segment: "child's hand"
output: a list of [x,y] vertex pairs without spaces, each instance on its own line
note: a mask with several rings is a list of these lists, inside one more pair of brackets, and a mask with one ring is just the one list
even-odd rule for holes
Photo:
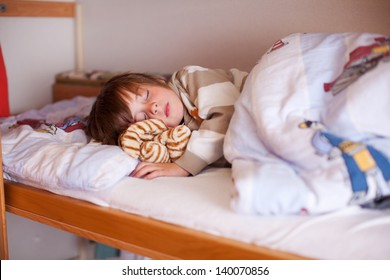
[[176,164],[174,163],[156,163],[144,162],[140,162],[130,176],[137,178],[149,179],[153,179],[159,177],[169,176],[176,177],[187,177],[190,173]]

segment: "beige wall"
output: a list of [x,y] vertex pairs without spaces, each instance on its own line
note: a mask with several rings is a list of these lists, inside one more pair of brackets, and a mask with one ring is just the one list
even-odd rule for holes
[[100,0],[77,0],[83,5],[84,29],[85,67],[96,69],[170,72],[188,64],[196,64],[204,66],[225,68],[236,67],[249,71],[261,55],[274,41],[290,33],[297,32],[344,32],[351,31],[385,33],[390,34],[390,0],[239,0],[116,0],[112,1]]

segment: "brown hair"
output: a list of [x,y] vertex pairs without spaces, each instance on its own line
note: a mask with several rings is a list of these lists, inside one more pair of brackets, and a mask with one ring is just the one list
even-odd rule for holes
[[119,136],[132,122],[132,115],[129,106],[129,98],[128,91],[137,94],[143,85],[151,85],[160,86],[168,88],[166,79],[160,76],[148,74],[127,72],[113,77],[104,84],[101,91],[92,107],[88,120],[86,130],[87,135],[102,144],[117,145]]

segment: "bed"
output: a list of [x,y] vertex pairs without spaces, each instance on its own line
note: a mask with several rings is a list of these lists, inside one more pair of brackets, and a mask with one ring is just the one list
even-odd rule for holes
[[[298,258],[298,256],[255,246],[238,241],[231,240],[203,232],[160,221],[151,217],[128,213],[108,206],[107,192],[94,192],[97,196],[76,189],[70,193],[60,195],[40,189],[37,184],[33,187],[8,180],[4,180],[5,205],[6,210],[17,215],[68,231],[86,238],[157,259],[161,258],[218,259],[230,258],[235,259],[258,258]],[[150,189],[154,185],[166,185],[170,188],[175,188],[179,189],[186,184],[186,180],[179,179],[175,185],[165,182],[155,182],[148,186],[138,180],[138,192],[146,187]],[[217,180],[218,185],[226,184],[228,170],[223,170],[219,178],[222,182]],[[202,184],[206,178],[198,178],[192,184],[192,188]],[[1,250],[5,250],[4,246],[4,242]],[[151,206],[145,205],[146,208]],[[86,200],[94,203],[89,203]]]
[[[57,135],[50,133],[64,124],[58,120],[70,116],[87,114],[94,99],[90,92],[98,92],[101,82],[90,84],[69,82],[63,79],[63,75],[57,75],[53,90],[54,99],[59,100],[39,110],[33,110],[2,120],[2,130],[11,126],[16,136],[3,135],[2,139],[4,178],[4,201],[6,211],[48,225],[73,233],[82,237],[155,259],[388,259],[390,251],[386,238],[390,230],[389,210],[363,209],[357,205],[318,215],[290,215],[264,216],[239,214],[231,210],[230,203],[234,188],[232,180],[231,168],[209,168],[197,176],[185,178],[161,178],[149,181],[125,176],[136,162],[127,160],[119,147],[109,146],[107,151],[99,145],[84,142],[81,147],[88,146],[97,157],[106,155],[110,164],[95,166],[89,171],[88,165],[97,158],[80,158],[71,162],[79,164],[75,173],[60,167],[62,160],[73,146],[70,139],[78,139],[82,134],[73,121],[68,126],[72,132],[60,132],[67,135],[57,148],[33,148],[36,159],[32,161],[24,160],[25,154],[19,158],[12,154],[10,147],[22,147],[29,137],[44,141]],[[102,177],[99,169],[117,169],[122,167],[120,175]],[[100,174],[92,179],[79,173],[80,171]],[[6,257],[6,241],[3,237],[2,255]],[[20,162],[21,170],[12,170],[16,162]],[[47,122],[26,122],[32,118],[44,120]],[[46,166],[43,171],[36,170],[37,165]],[[28,166],[34,166],[31,172],[24,169]],[[53,153],[59,155],[56,159],[50,158]],[[20,124],[12,127],[17,120]],[[123,162],[119,166],[113,162]],[[66,97],[63,101],[59,96]]]
[[[81,188],[60,188],[47,185],[40,186],[29,179],[18,178],[25,184],[8,180],[4,180],[5,205],[8,212],[64,230],[83,237],[156,259],[285,259],[317,258],[334,259],[388,258],[387,241],[379,246],[374,245],[387,235],[389,227],[388,211],[384,212],[353,207],[325,215],[313,216],[269,216],[261,217],[236,214],[230,210],[229,203],[232,185],[229,168],[223,169],[210,169],[193,178],[162,178],[157,180],[147,181],[127,177],[108,189],[94,190],[81,190]],[[88,103],[90,98],[76,98]],[[65,102],[72,104],[73,100]]]
[[[2,175],[0,179],[1,211],[1,259],[8,259],[5,211],[75,234],[81,237],[155,259],[381,259],[390,259],[390,244],[387,237],[390,232],[390,209],[375,209],[363,208],[359,205],[352,205],[325,213],[292,215],[260,215],[256,213],[244,214],[233,211],[231,207],[232,196],[236,191],[231,168],[208,168],[196,176],[185,178],[160,178],[149,181],[128,177],[128,172],[138,163],[128,158],[118,147],[100,145],[88,142],[79,126],[88,112],[101,85],[101,80],[86,83],[78,81],[77,77],[68,79],[61,75],[57,77],[53,88],[53,103],[39,110],[33,110],[2,120]],[[279,41],[269,51],[276,51],[286,43]],[[26,155],[33,152],[32,160]],[[27,139],[35,139],[33,144]]]
[[[280,259],[291,258],[295,259],[302,257],[294,254],[256,246],[235,240],[181,226],[170,222],[166,222],[150,217],[153,213],[143,216],[138,214],[139,209],[132,213],[121,210],[122,206],[115,209],[109,206],[110,201],[106,199],[110,190],[92,191],[91,196],[79,188],[64,193],[57,188],[51,190],[49,185],[41,186],[36,182],[26,182],[20,183],[8,179],[4,180],[3,205],[8,212],[76,234],[82,237],[149,257],[159,259],[181,258],[188,259],[242,259],[275,258]],[[64,80],[63,75],[58,75],[53,88],[53,99],[61,101],[61,96],[66,96],[67,100],[57,102],[39,110],[35,110],[11,117],[23,120],[33,118],[39,119],[52,113],[65,115],[74,113],[66,111],[88,111],[92,101],[91,92],[97,93],[101,84],[100,78],[90,82],[79,82],[77,78],[72,78],[70,83]],[[174,185],[167,182],[155,182],[147,187],[144,180],[135,180],[141,184],[134,185],[141,193],[144,186],[151,189],[153,185],[166,185],[170,188],[182,189],[188,178],[176,180]],[[215,182],[220,187],[229,183],[228,169],[211,171],[219,175]],[[195,190],[198,185],[205,185],[204,181],[209,177],[207,171],[203,176],[196,179],[188,185],[189,189]],[[6,235],[4,230],[2,246],[3,258],[7,256]],[[5,215],[3,211],[2,215],[3,229],[5,229]],[[2,147],[6,146],[5,137],[2,137]],[[149,208],[148,203],[141,207]],[[22,124],[21,128],[30,127]],[[136,202],[140,198],[133,197]],[[168,218],[173,213],[167,213]],[[79,97],[71,99],[75,95]],[[155,196],[151,194],[146,196]]]

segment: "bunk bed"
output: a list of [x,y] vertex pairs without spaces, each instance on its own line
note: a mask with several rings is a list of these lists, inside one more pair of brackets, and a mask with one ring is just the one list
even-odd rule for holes
[[[159,178],[151,181],[122,176],[116,181],[106,174],[99,180],[84,177],[81,173],[64,172],[59,174],[44,162],[47,158],[40,157],[47,168],[43,170],[32,170],[27,176],[24,172],[17,174],[2,162],[3,170],[0,178],[1,214],[1,259],[8,259],[6,223],[6,211],[77,235],[81,237],[155,259],[357,259],[390,259],[390,250],[387,239],[390,228],[389,210],[365,209],[357,205],[324,214],[312,215],[244,215],[233,212],[229,206],[233,189],[232,172],[231,168],[209,168],[196,176],[185,178]],[[76,112],[87,112],[100,88],[102,80],[95,84],[69,83],[61,76],[57,76],[53,88],[53,98],[54,102],[37,111],[24,113],[14,117],[13,121],[22,120],[31,113],[45,117],[57,110],[63,118],[65,110],[71,116]],[[106,148],[125,162],[123,171],[137,163],[125,159],[119,148],[88,143],[85,145],[97,152]],[[12,137],[2,137],[2,156],[0,160],[9,159],[9,146]],[[87,189],[91,180],[95,180],[94,189]],[[22,123],[19,128],[17,135],[23,138]],[[70,183],[65,179],[64,173],[74,179]],[[55,159],[61,160],[61,152]],[[28,133],[36,133],[30,129]],[[110,168],[109,164],[104,167]],[[43,179],[41,184],[39,178]]]
[[[2,200],[2,226],[3,230],[2,243],[2,257],[7,258],[7,250],[5,216],[4,210],[22,217],[64,230],[82,237],[155,259],[300,259],[304,257],[292,253],[284,252],[247,243],[188,228],[138,214],[131,213],[105,205],[104,197],[108,195],[104,190],[100,193],[92,190],[91,196],[86,192],[76,190],[72,193],[56,194],[60,190],[48,191],[41,188],[5,179],[1,190]],[[97,92],[99,87],[95,86],[71,85],[56,83],[54,86],[53,99],[62,99],[64,87],[75,91],[70,90],[68,96],[72,97],[75,92],[79,95],[90,95],[91,90]],[[228,181],[228,169],[223,169],[219,176],[223,181],[216,182],[220,186]],[[176,189],[183,188],[189,178],[181,178],[176,185]],[[142,181],[136,180],[139,188],[148,187]],[[192,190],[199,184],[196,178],[193,184]],[[152,201],[157,199],[152,195],[147,195]],[[204,185],[205,179],[199,182]],[[85,88],[87,91],[78,91]],[[86,102],[92,97],[88,97]]]
[[[324,214],[316,215],[282,215],[270,216],[244,215],[233,212],[229,206],[233,189],[230,168],[210,168],[195,177],[177,178],[159,178],[152,180],[145,180],[128,177],[118,180],[110,176],[99,180],[93,189],[86,188],[92,178],[83,185],[85,177],[78,173],[87,167],[78,167],[74,176],[68,172],[63,173],[64,178],[56,176],[56,172],[45,161],[50,160],[55,167],[62,156],[52,160],[45,158],[45,150],[34,155],[39,157],[43,166],[49,166],[43,171],[34,170],[28,175],[14,175],[7,165],[4,176],[2,224],[3,231],[2,246],[2,256],[6,259],[7,251],[5,216],[4,209],[9,212],[77,235],[81,237],[155,259],[385,259],[389,257],[388,243],[384,241],[389,231],[390,224],[388,218],[389,210],[362,209],[359,205]],[[53,88],[53,98],[58,101],[32,113],[38,116],[42,113],[48,114],[53,109],[61,114],[70,108],[74,108],[68,113],[88,111],[94,99],[93,94],[99,91],[101,81],[94,85],[89,84],[65,83],[58,76]],[[8,150],[13,138],[8,136],[2,138],[3,152],[9,165],[10,157],[4,149]],[[34,131],[27,126],[21,125],[18,132],[28,128],[30,133],[49,134]],[[13,160],[29,165],[23,158],[17,157]],[[50,178],[40,185],[38,177]],[[96,153],[100,153],[99,145],[92,146]],[[18,116],[21,120],[29,114],[26,112]],[[70,174],[72,184],[66,181]],[[119,164],[112,164],[113,168],[118,168]],[[125,168],[133,168],[124,163]],[[119,161],[125,162],[121,155]]]
[[[306,259],[303,256],[259,246],[221,236],[191,228],[179,225],[150,217],[154,213],[142,214],[142,207],[131,212],[121,210],[122,206],[118,205],[113,207],[109,206],[106,197],[110,196],[110,190],[86,192],[77,189],[63,192],[57,188],[52,189],[42,186],[25,184],[5,179],[2,191],[3,210],[2,216],[4,235],[2,246],[3,257],[7,255],[7,247],[5,227],[5,214],[4,209],[9,212],[80,236],[88,239],[155,259]],[[93,96],[97,94],[104,79],[91,80],[87,81],[72,78],[69,83],[63,75],[58,75],[53,87],[53,100],[57,100],[55,104],[68,103],[72,107],[74,98],[84,104],[92,104]],[[202,177],[173,179],[174,185],[168,182],[173,180],[169,178],[164,184],[170,185],[167,190],[175,197],[180,198],[180,189],[188,188],[191,194],[199,185],[207,186],[208,177],[212,178],[214,173],[219,175],[213,187],[224,187],[230,183],[229,168],[205,171]],[[156,195],[152,193],[143,195],[141,189],[159,187],[159,183],[151,181],[137,180],[131,183],[144,200],[148,197],[151,203],[156,200]],[[140,199],[135,193],[128,196],[135,202]],[[226,204],[229,198],[227,192],[222,195]],[[204,189],[203,194],[207,195],[208,190]],[[234,215],[236,220],[241,215]],[[164,212],[163,208],[156,212]],[[191,198],[186,202],[191,203]],[[221,210],[226,211],[225,206]]]

